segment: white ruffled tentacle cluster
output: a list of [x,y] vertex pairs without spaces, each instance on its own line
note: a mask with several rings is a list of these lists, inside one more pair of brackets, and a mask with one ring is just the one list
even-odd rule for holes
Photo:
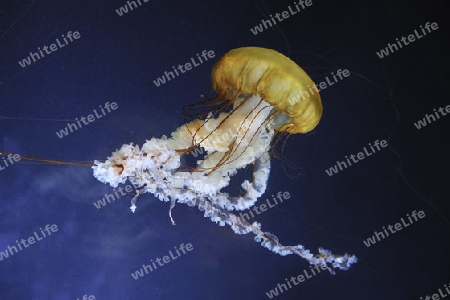
[[[172,137],[153,138],[145,143],[141,149],[137,145],[125,144],[104,162],[96,161],[93,168],[95,178],[114,187],[129,181],[138,188],[137,194],[132,200],[131,210],[135,213],[137,197],[144,193],[151,193],[162,201],[169,202],[171,210],[176,202],[198,207],[208,218],[222,226],[229,225],[236,234],[253,233],[257,242],[273,252],[282,255],[296,254],[309,261],[310,264],[327,264],[331,273],[333,268],[348,269],[351,264],[357,262],[356,256],[347,255],[334,255],[328,250],[319,249],[319,253],[314,255],[302,245],[283,246],[275,235],[261,230],[261,225],[255,221],[252,225],[231,212],[235,210],[244,210],[252,207],[260,196],[265,192],[270,171],[270,157],[268,152],[274,134],[273,123],[270,117],[272,107],[258,97],[254,96],[234,104],[240,108],[228,113],[222,113],[217,119],[209,118],[205,121],[196,120],[182,126],[172,133]],[[241,185],[246,195],[234,198],[220,190],[229,185],[231,176],[235,175],[237,170],[253,164],[253,177],[252,182],[245,180]],[[183,170],[180,157],[187,154],[179,149],[191,149],[193,145],[204,147],[206,154],[203,159],[198,161],[195,170]],[[175,223],[169,210],[171,221]]]

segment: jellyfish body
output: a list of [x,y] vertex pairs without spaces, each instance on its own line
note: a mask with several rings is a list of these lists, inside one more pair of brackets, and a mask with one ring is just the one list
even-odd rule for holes
[[[280,243],[275,235],[261,230],[261,225],[255,221],[252,225],[234,214],[233,210],[244,210],[252,207],[260,196],[265,192],[270,172],[270,157],[269,152],[275,132],[305,133],[313,129],[319,122],[322,112],[322,106],[318,92],[294,104],[286,99],[295,96],[313,82],[303,70],[292,61],[274,50],[252,47],[233,49],[223,56],[213,68],[212,77],[213,86],[219,96],[209,102],[213,108],[205,118],[193,120],[183,125],[172,133],[171,137],[153,138],[149,140],[141,147],[131,144],[124,144],[121,149],[113,153],[104,163],[96,161],[93,168],[96,179],[115,187],[128,180],[138,187],[137,194],[132,200],[131,210],[135,212],[137,196],[145,193],[151,193],[163,201],[170,202],[169,215],[174,225],[175,223],[170,213],[176,202],[198,207],[208,218],[222,226],[229,225],[236,234],[254,233],[256,241],[266,248],[280,255],[296,254],[306,259],[312,264],[327,264],[331,273],[333,268],[347,269],[353,263],[357,261],[355,257],[347,254],[339,256],[333,255],[330,251],[321,249],[317,255],[312,254],[301,245],[285,246]],[[220,190],[229,185],[231,177],[240,169],[253,164],[253,181],[245,180],[240,186],[246,191],[244,196],[232,196]],[[181,157],[196,147],[203,147],[206,153],[203,159],[199,160],[194,168],[186,168],[181,164]]]
[[[319,92],[304,93],[315,84],[302,68],[282,54],[270,49],[255,47],[244,47],[232,50],[225,54],[214,67],[212,73],[212,88],[225,98],[233,98],[233,94],[237,92],[259,96],[275,108],[277,112],[287,116],[288,120],[277,128],[277,131],[285,131],[291,133],[306,133],[314,129],[319,122],[322,114],[322,104]],[[302,101],[291,101],[289,100],[302,98]]]

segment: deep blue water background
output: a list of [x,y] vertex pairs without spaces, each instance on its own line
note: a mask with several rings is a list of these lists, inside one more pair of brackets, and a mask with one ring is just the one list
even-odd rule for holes
[[[273,159],[268,189],[262,200],[280,191],[289,191],[291,199],[257,217],[264,229],[277,235],[285,245],[303,244],[314,252],[321,246],[334,252],[356,254],[360,261],[348,271],[340,271],[334,276],[324,272],[283,293],[275,299],[416,299],[432,294],[450,282],[450,226],[426,201],[431,202],[448,220],[449,152],[448,133],[450,117],[444,117],[418,131],[413,124],[436,108],[448,105],[448,11],[442,1],[314,1],[312,6],[255,36],[249,31],[270,14],[286,10],[294,1],[180,1],[150,1],[120,17],[115,11],[127,1],[23,1],[1,0],[0,8],[0,117],[72,119],[87,115],[107,101],[118,103],[119,108],[101,120],[135,120],[131,122],[94,122],[60,140],[54,133],[66,126],[66,122],[0,119],[0,150],[26,155],[72,161],[104,159],[124,143],[134,142],[141,145],[146,139],[168,135],[183,122],[182,106],[199,101],[201,91],[211,96],[210,71],[219,57],[235,47],[254,46],[272,48],[288,56],[305,69],[316,83],[339,68],[351,70],[352,76],[321,92],[324,109],[323,119],[313,134],[291,136],[282,154],[300,168],[301,177],[291,179],[283,169],[281,160]],[[113,189],[93,178],[91,169],[84,167],[20,163],[0,171],[0,252],[48,224],[57,224],[60,231],[0,262],[0,299],[76,299],[88,294],[100,299],[268,299],[265,293],[287,278],[301,274],[308,266],[307,262],[295,256],[280,257],[261,247],[249,236],[237,236],[227,227],[220,227],[204,217],[197,209],[178,204],[173,212],[178,226],[172,226],[167,215],[167,205],[148,194],[140,198],[137,214],[129,211],[129,196],[98,210],[92,204]],[[324,172],[346,155],[355,154],[377,139],[387,139],[391,134],[390,147],[331,177]],[[39,60],[24,71],[17,62],[39,47],[50,44],[67,31],[80,31],[81,38]],[[426,218],[367,248],[362,241],[384,226],[396,223],[414,210],[425,210]],[[156,257],[161,257],[182,243],[192,243],[194,250],[137,281],[129,275]],[[158,88],[152,82],[177,63],[184,64],[202,50],[213,50],[217,56]],[[381,60],[375,53],[397,38],[410,34],[427,22],[438,22],[439,29]]]

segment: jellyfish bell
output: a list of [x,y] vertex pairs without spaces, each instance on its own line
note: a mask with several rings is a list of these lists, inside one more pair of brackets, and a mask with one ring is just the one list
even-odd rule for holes
[[[207,157],[195,170],[210,168],[213,172],[218,168],[226,169],[227,162],[231,162],[239,169],[249,164],[270,147],[266,142],[271,142],[275,133],[306,133],[314,129],[318,124],[322,114],[322,106],[319,92],[311,93],[304,97],[305,89],[314,84],[310,77],[295,63],[285,56],[273,50],[256,47],[244,47],[229,51],[217,62],[212,71],[212,85],[218,96],[204,104],[209,110],[208,116],[204,120],[197,120],[182,127],[176,132],[178,140],[183,136],[192,136],[192,143],[186,146],[190,149],[201,146],[209,153],[215,153]],[[233,127],[235,128],[235,134],[227,134]],[[228,107],[232,107],[231,111],[225,113]],[[303,97],[302,101],[291,101]],[[258,145],[250,145],[251,141]]]
[[[259,223],[250,224],[233,213],[234,210],[244,210],[252,207],[265,191],[270,172],[270,147],[275,134],[307,133],[316,127],[322,114],[322,104],[318,93],[305,94],[304,90],[314,84],[307,74],[291,60],[274,50],[254,47],[245,47],[232,50],[223,56],[215,65],[212,72],[212,86],[219,96],[203,104],[207,107],[205,118],[198,118],[184,124],[174,131],[170,137],[152,138],[146,141],[142,147],[131,144],[125,144],[104,162],[95,161],[94,175],[97,179],[114,187],[129,181],[137,188],[137,194],[131,201],[131,210],[135,213],[137,198],[144,193],[151,193],[162,201],[170,202],[169,214],[172,224],[176,224],[170,213],[176,202],[198,207],[208,218],[222,226],[229,225],[236,234],[254,233],[256,241],[266,248],[280,255],[296,254],[307,260],[313,265],[324,264],[334,268],[347,269],[357,258],[348,254],[336,256],[327,250],[320,249],[318,254],[314,255],[302,245],[290,246],[283,246],[272,233],[262,231]],[[230,180],[238,170],[250,165],[254,166],[252,181],[244,180],[241,186],[246,193],[242,196],[232,196],[222,190],[230,184]],[[206,153],[203,159],[199,159],[194,168],[184,168],[180,159],[196,147],[203,147]],[[297,100],[301,94],[301,101],[291,101],[295,96]]]
[[213,68],[212,75],[212,85],[214,90],[218,92],[220,96],[226,99],[232,99],[239,93],[247,94],[260,98],[271,105],[274,109],[273,113],[276,118],[276,128],[278,132],[301,133],[306,133],[314,129],[319,122],[322,114],[322,105],[319,91],[308,93],[307,89],[315,84],[304,70],[287,57],[274,50],[257,47],[244,47],[232,50],[225,54]]

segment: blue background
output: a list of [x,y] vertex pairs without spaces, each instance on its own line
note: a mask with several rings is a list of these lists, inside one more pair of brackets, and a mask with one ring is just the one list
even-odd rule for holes
[[[121,17],[115,11],[126,1],[24,1],[2,0],[0,8],[0,150],[27,155],[69,161],[103,160],[124,143],[132,142],[142,145],[146,139],[168,135],[183,123],[182,106],[200,101],[200,92],[214,97],[210,82],[211,68],[220,57],[231,49],[244,46],[257,46],[275,49],[298,63],[317,83],[339,68],[349,70],[353,75],[321,92],[324,109],[323,119],[312,134],[291,136],[283,152],[279,146],[276,151],[293,164],[274,159],[265,199],[281,191],[288,191],[292,198],[256,217],[264,229],[277,235],[287,245],[303,244],[314,252],[321,246],[336,253],[356,254],[360,262],[334,276],[324,272],[281,294],[277,299],[416,299],[435,293],[450,281],[450,229],[448,135],[450,117],[444,117],[419,130],[412,124],[439,107],[448,105],[448,14],[443,1],[314,1],[312,6],[257,35],[249,31],[270,14],[283,11],[295,1],[162,1],[151,0]],[[168,206],[148,194],[141,197],[135,215],[129,209],[131,195],[98,210],[92,204],[114,189],[94,179],[91,168],[83,167],[27,163],[23,161],[0,171],[0,252],[48,224],[57,224],[59,231],[0,262],[0,299],[76,299],[89,294],[101,299],[268,299],[265,293],[286,279],[300,274],[309,267],[306,261],[294,256],[281,257],[261,247],[249,236],[237,236],[227,227],[220,227],[202,216],[202,212],[180,204],[172,211],[178,226],[172,226],[167,215]],[[106,101],[118,103],[119,108],[98,121],[92,123],[60,140],[55,133],[68,123],[56,120],[84,117]],[[374,141],[389,138],[389,147],[331,177],[324,171]],[[202,50],[213,50],[217,56],[158,88],[152,82],[175,64],[184,64]],[[17,63],[39,47],[50,44],[67,31],[80,31],[80,38],[24,69]],[[195,250],[135,281],[130,275],[152,259],[163,256],[182,243],[191,243]],[[426,217],[370,247],[362,242],[384,226],[395,224],[414,210],[424,210]],[[427,22],[438,22],[439,29],[382,59],[375,54],[401,36],[407,36]],[[229,190],[239,192],[236,185]]]

